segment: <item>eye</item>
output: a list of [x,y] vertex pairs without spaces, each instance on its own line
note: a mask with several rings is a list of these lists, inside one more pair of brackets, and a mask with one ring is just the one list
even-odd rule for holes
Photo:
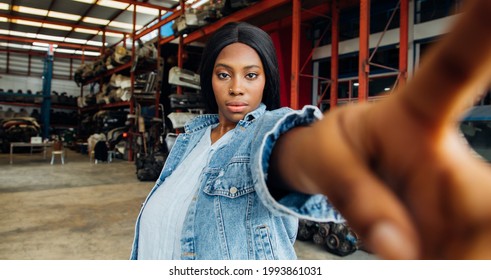
[[226,78],[230,77],[230,75],[226,73],[222,72],[218,73],[217,72],[217,77],[222,80],[224,79],[228,79]]
[[258,76],[258,74],[256,73],[248,73],[246,76],[247,79],[252,79],[250,80],[257,78]]

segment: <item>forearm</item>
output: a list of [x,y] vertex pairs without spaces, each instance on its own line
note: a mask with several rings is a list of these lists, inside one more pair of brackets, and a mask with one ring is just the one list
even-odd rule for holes
[[312,126],[304,126],[295,128],[282,135],[276,143],[273,149],[270,161],[269,182],[273,185],[286,185],[290,190],[308,194],[317,194],[322,193],[322,185],[327,182],[326,174],[323,174],[322,157],[319,156],[318,143],[316,143],[315,132]]

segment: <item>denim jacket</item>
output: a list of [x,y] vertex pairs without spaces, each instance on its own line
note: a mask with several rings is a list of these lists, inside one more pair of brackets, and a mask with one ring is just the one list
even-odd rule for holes
[[[187,212],[181,235],[181,259],[191,260],[196,259],[296,259],[293,246],[298,228],[298,218],[304,218],[316,221],[343,221],[342,217],[329,203],[324,195],[309,195],[293,192],[276,201],[269,192],[266,183],[269,159],[273,146],[280,135],[293,127],[307,125],[321,118],[322,114],[316,107],[308,106],[299,111],[283,108],[267,112],[265,105],[261,104],[257,109],[246,115],[244,119],[238,122],[229,144],[216,151],[200,178],[199,188]],[[218,115],[201,115],[189,122],[185,127],[185,132],[179,135],[156,183],[142,206],[136,224],[131,259],[137,259],[140,217],[146,202],[155,191],[194,147],[204,134],[206,127],[218,123]]]

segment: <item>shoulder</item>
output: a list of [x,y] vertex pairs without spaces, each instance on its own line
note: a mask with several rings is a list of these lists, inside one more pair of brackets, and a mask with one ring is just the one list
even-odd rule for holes
[[303,109],[297,110],[288,107],[284,107],[270,111],[266,111],[263,116],[265,121],[269,122],[270,121],[277,122],[281,120],[285,119],[307,118],[318,119],[322,118],[322,112],[316,107],[312,105],[307,105],[302,108]]

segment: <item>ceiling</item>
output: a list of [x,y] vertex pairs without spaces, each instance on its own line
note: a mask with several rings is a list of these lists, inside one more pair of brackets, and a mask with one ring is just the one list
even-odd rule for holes
[[[86,55],[98,55],[103,43],[103,29],[105,33],[106,46],[110,46],[121,42],[125,36],[129,36],[133,31],[133,8],[136,4],[136,30],[139,30],[157,19],[159,14],[164,16],[170,13],[179,6],[179,0],[154,0],[139,2],[131,0],[0,0],[0,48],[20,49],[38,51],[47,50],[47,43],[55,44],[55,52],[62,52],[80,55],[83,48]],[[190,5],[199,1],[187,1]]]
[[[140,31],[156,22],[159,14],[164,17],[178,12],[180,8],[179,0],[39,0],[0,0],[0,51],[10,50],[46,53],[49,44],[54,44],[56,54],[74,55],[99,56],[104,41],[106,46],[113,46],[125,40],[131,45],[129,37],[133,32],[133,10],[136,5],[136,21],[135,30]],[[268,17],[249,15],[247,20],[255,25],[262,26],[269,22],[291,15],[291,3],[276,9],[274,13],[268,13]],[[302,9],[306,10],[319,5],[329,6],[329,0],[309,0],[302,2]],[[209,0],[185,0],[186,7],[195,7],[209,2]],[[339,7],[344,8],[359,5],[359,0],[342,0]],[[142,37],[143,41],[157,35],[155,31]],[[103,30],[105,35],[103,39]]]

